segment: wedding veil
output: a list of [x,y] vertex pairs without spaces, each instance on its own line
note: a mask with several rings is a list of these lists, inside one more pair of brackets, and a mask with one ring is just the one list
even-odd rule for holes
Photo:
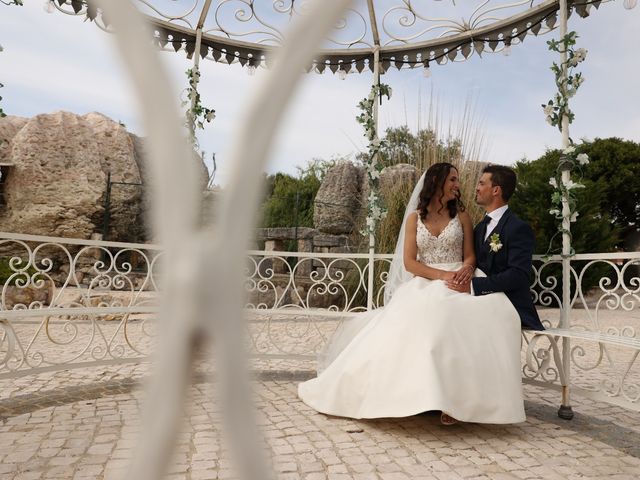
[[404,214],[393,257],[387,276],[387,280],[384,295],[384,303],[387,304],[391,298],[395,290],[402,284],[410,280],[414,276],[406,270],[404,264],[404,244],[406,224],[409,214],[417,210],[419,200],[419,196],[422,189],[426,172],[425,170],[415,186],[407,204]]
[[[410,213],[417,210],[419,197],[425,177],[425,171],[422,175],[414,188],[407,205],[398,237],[394,254],[387,277],[384,298],[385,305],[389,302],[395,290],[402,284],[414,277],[405,269],[403,256],[406,221]],[[369,322],[378,312],[375,310],[358,313],[351,317],[343,319],[326,346],[319,354],[317,358],[317,368],[318,374],[326,368],[342,351],[351,341]]]

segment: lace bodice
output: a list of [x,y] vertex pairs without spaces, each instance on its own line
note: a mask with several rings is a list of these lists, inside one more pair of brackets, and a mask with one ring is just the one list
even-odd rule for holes
[[463,260],[463,230],[458,216],[455,216],[437,237],[431,234],[420,218],[418,217],[416,238],[417,242],[418,254],[417,260],[425,265],[460,262]]

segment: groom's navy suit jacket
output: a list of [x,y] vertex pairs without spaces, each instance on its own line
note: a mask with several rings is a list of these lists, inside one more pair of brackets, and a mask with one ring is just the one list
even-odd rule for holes
[[[522,328],[536,330],[544,330],[534,305],[530,291],[530,276],[532,269],[532,257],[534,245],[534,235],[529,225],[507,209],[485,242],[486,223],[481,223],[474,228],[474,236],[477,265],[488,277],[476,277],[472,279],[474,295],[483,295],[498,292],[504,292],[516,309],[520,317]],[[490,247],[491,235],[497,233],[503,246],[497,252],[493,252]]]

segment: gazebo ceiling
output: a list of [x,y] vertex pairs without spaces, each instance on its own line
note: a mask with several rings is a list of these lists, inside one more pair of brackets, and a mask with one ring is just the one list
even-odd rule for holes
[[[391,66],[398,68],[465,60],[474,54],[499,51],[508,46],[519,44],[529,35],[540,35],[553,30],[558,22],[559,0],[527,0],[523,1],[477,0],[357,0],[335,28],[310,68],[321,73],[326,69],[361,72],[366,69],[373,70],[374,51],[378,50],[383,73]],[[153,26],[155,41],[165,50],[185,51],[189,59],[194,55],[197,33],[201,33],[200,56],[217,62],[236,63],[255,67],[264,63],[270,52],[281,44],[284,32],[291,19],[305,14],[309,0],[134,0]],[[109,30],[108,18],[82,0],[52,0],[55,7],[65,13],[87,17],[104,29]],[[575,12],[582,17],[588,16],[592,8],[611,0],[588,1],[582,0],[568,0],[569,13]]]

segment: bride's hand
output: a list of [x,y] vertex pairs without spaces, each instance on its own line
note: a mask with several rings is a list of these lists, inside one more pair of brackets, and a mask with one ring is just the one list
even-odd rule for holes
[[470,265],[463,265],[458,271],[454,272],[452,279],[453,283],[463,284],[468,283],[471,279],[473,275],[475,269]]
[[449,282],[454,281],[455,276],[457,272],[449,271],[443,271],[439,279],[445,282]]

